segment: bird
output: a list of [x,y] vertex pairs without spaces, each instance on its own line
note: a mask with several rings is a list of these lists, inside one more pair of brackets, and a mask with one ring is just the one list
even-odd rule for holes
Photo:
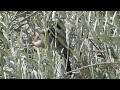
[[40,48],[45,48],[45,45],[43,41],[40,37],[38,33],[36,31],[36,35],[37,36],[33,37],[32,44],[35,46],[39,48],[42,47]]
[[[67,57],[70,57],[67,55],[67,50],[68,52],[66,45],[67,47],[66,39],[66,35],[65,30],[62,29],[59,25],[58,23],[57,26],[58,30],[56,30],[52,27],[47,30],[47,31],[49,35],[49,43],[51,43],[53,39],[54,42],[56,42],[56,48],[59,54],[63,57],[64,57],[67,62],[66,72],[72,71],[71,70],[71,68],[69,58],[68,59],[67,61]],[[37,32],[35,38],[34,36],[32,42],[34,46],[41,48],[45,48],[45,45],[40,37],[41,34],[44,34],[45,36],[45,32],[41,30],[40,29],[38,34]],[[65,44],[65,47],[58,39],[58,37],[62,39]],[[55,37],[55,33],[57,33],[57,38]],[[68,73],[68,75],[71,75],[73,73]],[[61,54],[62,49],[63,51]]]

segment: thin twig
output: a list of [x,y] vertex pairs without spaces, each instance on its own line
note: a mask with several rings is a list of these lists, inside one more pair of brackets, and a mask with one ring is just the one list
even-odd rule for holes
[[106,62],[98,63],[90,65],[84,66],[80,68],[78,68],[74,70],[64,73],[67,74],[78,71],[82,70],[86,68],[92,67],[93,66],[102,65],[115,64],[120,64],[120,61],[116,62]]
[[95,46],[98,51],[100,49],[95,45],[91,39],[88,40]]
[[[28,12],[29,11],[25,11],[15,16],[15,19],[12,20],[14,21],[20,17],[24,17]],[[17,13],[18,13],[18,12],[17,11]]]
[[[88,40],[95,46],[97,50],[100,50],[93,42],[91,39]],[[105,57],[101,51],[101,55],[105,60]]]
[[33,13],[22,20],[14,24],[15,25],[21,22],[23,22],[27,20],[33,16],[34,16],[39,13],[36,11],[34,12]]

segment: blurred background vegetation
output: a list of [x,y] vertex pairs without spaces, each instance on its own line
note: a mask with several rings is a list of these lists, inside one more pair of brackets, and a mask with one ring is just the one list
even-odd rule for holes
[[[3,79],[58,79],[56,78],[71,79],[120,79],[120,65],[119,61],[120,51],[120,12],[118,11],[0,11],[0,78]],[[43,39],[46,48],[38,48],[32,45],[32,37],[35,32],[40,32],[40,30],[46,31],[52,27],[56,28],[56,22],[63,29],[65,30],[66,34],[66,39],[67,43],[69,43],[72,54],[69,58],[71,63],[72,73],[71,77],[66,74],[70,72],[65,71],[66,66],[64,60],[56,50],[52,46],[55,46],[54,42],[48,43],[49,35],[46,33]],[[60,43],[65,44],[64,40],[60,39]],[[47,48],[51,46],[52,48]]]

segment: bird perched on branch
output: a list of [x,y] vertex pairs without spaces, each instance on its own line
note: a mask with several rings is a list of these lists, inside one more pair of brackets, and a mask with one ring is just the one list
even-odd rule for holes
[[[48,30],[47,31],[49,38],[49,45],[52,41],[52,39],[55,43],[56,41],[56,47],[57,51],[62,55],[60,56],[63,56],[67,62],[67,65],[66,71],[68,72],[72,70],[71,69],[69,58],[68,60],[69,61],[67,61],[67,57],[70,57],[67,55],[67,51],[69,50],[67,50],[66,35],[65,30],[63,30],[57,23],[57,29],[56,27],[57,30],[54,29],[56,28],[53,28],[53,27]],[[40,47],[45,48],[45,46],[41,38],[40,39],[40,34],[44,34],[45,36],[45,32],[44,31],[40,31],[39,34],[37,32],[36,35],[33,39],[32,43],[37,47]],[[57,37],[54,35],[57,34]],[[72,73],[69,73],[70,76]],[[62,54],[61,52],[62,50]]]

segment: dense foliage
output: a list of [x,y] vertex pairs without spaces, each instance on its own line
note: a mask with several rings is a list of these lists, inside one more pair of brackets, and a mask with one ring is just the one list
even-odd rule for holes
[[[4,78],[31,79],[50,79],[63,78],[86,79],[116,79],[120,78],[119,64],[120,48],[120,12],[118,11],[0,11],[0,78]],[[41,48],[35,47],[32,43],[32,38],[36,32],[40,32],[40,30],[48,31],[50,28],[54,28],[57,32],[57,25],[64,29],[66,33],[65,39],[57,37],[60,43],[65,46],[65,42],[67,42],[67,46],[71,46],[68,48],[71,52],[69,58],[71,65],[72,71],[66,73],[66,63],[64,59],[58,51],[56,47],[56,42],[49,42],[49,34],[47,33],[41,36],[45,44],[45,48]],[[70,77],[66,74],[71,72],[73,73]],[[58,33],[62,33],[63,32],[58,30]]]

